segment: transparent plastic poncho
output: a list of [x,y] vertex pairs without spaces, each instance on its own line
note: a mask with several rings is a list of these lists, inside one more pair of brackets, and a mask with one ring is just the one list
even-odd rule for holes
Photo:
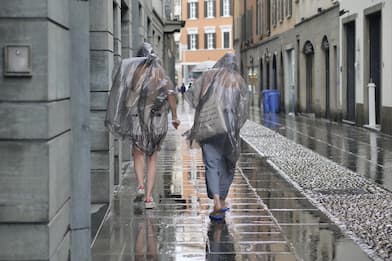
[[149,54],[145,57],[139,57],[124,59],[115,71],[112,88],[111,89],[106,113],[105,125],[114,136],[124,138],[129,137],[135,147],[150,155],[159,150],[168,129],[168,95],[176,95],[176,89],[162,67],[159,58],[153,54]]
[[211,139],[216,138],[223,134],[227,135],[229,142],[231,143],[232,151],[228,153],[235,162],[238,158],[240,150],[240,142],[239,133],[241,128],[247,120],[249,112],[249,93],[247,85],[245,81],[239,73],[235,55],[233,54],[226,54],[218,61],[212,69],[204,73],[194,82],[193,87],[185,93],[185,99],[195,110],[194,123],[191,129],[185,134],[191,143],[195,141],[201,144]]

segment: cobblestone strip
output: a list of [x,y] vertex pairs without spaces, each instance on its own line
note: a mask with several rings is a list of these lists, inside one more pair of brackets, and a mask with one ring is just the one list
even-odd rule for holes
[[262,155],[269,158],[269,162],[290,182],[307,196],[309,200],[324,212],[336,223],[375,260],[392,260],[392,194],[366,178],[341,166],[334,162],[254,122],[248,120],[241,132],[241,138]]

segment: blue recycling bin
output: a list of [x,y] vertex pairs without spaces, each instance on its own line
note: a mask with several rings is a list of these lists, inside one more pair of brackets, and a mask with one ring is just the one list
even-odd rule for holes
[[263,111],[264,113],[268,113],[270,112],[270,108],[269,95],[271,91],[272,90],[266,89],[268,90],[264,90],[262,91],[263,101]]
[[280,96],[280,92],[277,90],[272,90],[269,89],[262,91],[263,99],[263,109],[264,113],[268,113],[272,112],[273,113],[277,113],[279,112]]
[[278,113],[279,112],[280,98],[280,92],[277,90],[273,90],[269,92],[269,98],[270,112],[274,113]]

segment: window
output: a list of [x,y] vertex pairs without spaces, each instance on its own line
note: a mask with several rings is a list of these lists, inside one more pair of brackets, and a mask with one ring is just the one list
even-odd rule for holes
[[205,27],[204,30],[205,34],[204,35],[204,48],[207,49],[215,49],[216,47],[216,38],[215,27],[211,26],[207,27]]
[[204,3],[204,11],[205,17],[209,17],[209,18],[217,16],[216,15],[216,0],[206,0]]
[[288,18],[292,16],[292,0],[286,0],[286,9],[285,7],[286,13],[286,17],[288,17]]
[[230,16],[231,14],[231,0],[222,0],[221,5],[221,16]]
[[189,34],[188,37],[188,49],[191,50],[197,50],[198,36],[197,34]]
[[207,4],[207,17],[213,17],[213,10],[214,6],[212,1],[208,1]]
[[277,0],[272,0],[272,25],[275,26],[276,26],[277,22]]
[[215,33],[210,33],[206,34],[206,49],[214,49],[215,47]]
[[260,0],[258,0],[257,3],[256,15],[257,23],[257,35],[262,35],[263,32],[262,27],[262,1]]
[[222,35],[221,33],[222,44],[222,48],[225,49],[232,48],[231,39],[232,29],[232,25],[224,25],[220,27],[222,28],[221,29]]
[[188,18],[191,19],[197,19],[198,17],[198,2],[192,1],[194,2],[188,2]]
[[230,32],[223,32],[223,48],[225,48],[226,49],[231,47],[230,44]]
[[279,0],[279,21],[282,22],[283,22],[284,16],[284,0]]
[[271,0],[266,0],[266,7],[265,11],[266,11],[265,21],[266,33],[269,34],[271,29],[270,26],[271,28]]

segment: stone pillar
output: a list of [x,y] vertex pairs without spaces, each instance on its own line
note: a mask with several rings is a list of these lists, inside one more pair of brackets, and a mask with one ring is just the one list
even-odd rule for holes
[[112,72],[114,64],[113,45],[113,1],[101,0],[90,1],[90,84],[91,106],[90,122],[91,138],[91,199],[92,203],[104,203],[109,204],[112,198],[114,174],[114,142],[113,138],[104,127],[104,122],[108,95],[112,82]]
[[[121,62],[121,53],[122,49],[121,38],[121,1],[117,0],[113,0],[113,32],[114,60],[115,66]],[[119,144],[122,140],[115,138],[114,141],[114,178],[114,186],[118,186],[121,182],[121,167],[119,155]]]
[[[133,56],[132,47],[132,28],[133,26],[131,14],[132,14],[132,8],[136,8],[128,3],[133,0],[128,0],[123,2],[122,1],[121,12],[122,10],[121,23],[121,37],[122,57],[123,59],[128,58]],[[124,163],[128,163],[130,160],[130,145],[129,140],[123,140],[119,145],[119,161],[120,173],[122,173],[122,167],[124,167]]]
[[70,0],[70,34],[71,42],[70,83],[72,136],[71,151],[71,169],[72,173],[71,192],[72,192],[71,199],[72,204],[71,213],[71,261],[87,261],[91,260],[90,239],[91,235],[90,228],[91,224],[90,211],[91,194],[90,185],[90,131],[89,127],[90,105],[90,87],[89,34],[89,5],[88,1]]
[[[70,93],[69,69],[70,61],[70,40],[69,1],[57,0],[26,1],[2,0],[0,11],[0,45],[1,51],[9,44],[31,46],[31,76],[4,77],[4,55],[0,56],[0,141],[0,260],[68,260],[70,247],[71,158]],[[20,57],[22,52],[14,50],[10,54]]]
[[133,56],[132,49],[133,44],[132,39],[133,39],[132,34],[133,23],[132,18],[132,10],[136,7],[129,4],[127,3],[132,0],[127,0],[129,1],[123,2],[121,10],[122,11],[121,22],[121,30],[122,52],[122,57],[124,58],[128,58]]

